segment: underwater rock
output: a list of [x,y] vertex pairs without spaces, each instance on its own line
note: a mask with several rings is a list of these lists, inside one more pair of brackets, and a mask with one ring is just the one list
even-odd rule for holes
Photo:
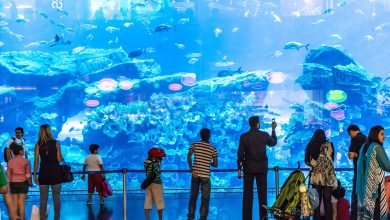
[[132,78],[154,77],[161,74],[160,66],[152,60],[131,60],[127,57],[127,53],[122,48],[114,49],[102,49],[86,48],[78,53],[66,52],[65,51],[48,53],[37,51],[19,51],[5,52],[0,54],[0,70],[3,79],[7,81],[8,85],[16,85],[25,79],[26,74],[32,80],[49,82],[58,86],[63,84],[72,79],[83,79],[86,77],[99,79],[107,75],[112,77],[119,76],[126,76]]
[[305,59],[303,66],[303,74],[295,81],[300,84],[304,90],[308,90],[321,88],[332,89],[338,88],[361,89],[361,86],[374,88],[378,85],[372,82],[373,78],[363,67],[358,64],[348,55],[342,51],[334,47],[328,46],[321,46],[317,48],[310,50]]

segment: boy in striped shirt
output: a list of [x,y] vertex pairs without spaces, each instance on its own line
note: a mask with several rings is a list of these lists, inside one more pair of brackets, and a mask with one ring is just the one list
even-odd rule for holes
[[[206,220],[208,215],[210,196],[211,185],[210,180],[210,165],[214,167],[218,167],[218,162],[217,158],[218,154],[216,148],[209,143],[210,135],[210,129],[204,128],[200,130],[201,141],[192,143],[189,149],[187,157],[188,162],[192,176],[191,183],[191,193],[189,203],[188,220],[193,220],[195,216],[196,204],[197,199],[199,191],[199,185],[201,188],[202,195],[201,197],[200,220]],[[192,161],[192,156],[194,153],[194,164]]]

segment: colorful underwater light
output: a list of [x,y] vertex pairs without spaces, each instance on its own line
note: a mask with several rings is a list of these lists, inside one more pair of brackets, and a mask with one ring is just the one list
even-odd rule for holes
[[171,90],[174,91],[178,91],[182,89],[182,85],[180,84],[174,83],[172,84],[171,84],[167,87]]
[[105,79],[101,79],[98,83],[98,88],[103,91],[111,91],[115,90],[117,86],[117,82],[114,80],[110,78],[103,78]]
[[85,93],[89,94],[93,94],[97,92],[98,92],[98,88],[94,87],[88,87],[84,89]]
[[285,74],[282,72],[270,72],[268,75],[267,79],[270,83],[274,84],[278,84],[283,83],[286,79],[286,74]]
[[330,102],[342,102],[346,100],[347,99],[347,95],[344,91],[340,90],[330,90],[326,95],[326,99]]
[[339,105],[337,103],[329,102],[325,104],[324,103],[325,108],[330,109],[335,109],[339,107]]
[[196,84],[196,74],[194,73],[188,73],[184,75],[183,75],[181,79],[182,84],[188,86],[192,86]]
[[133,87],[133,83],[131,81],[125,80],[123,81],[122,81],[119,83],[119,87],[124,90],[128,90],[132,88]]
[[85,103],[85,105],[91,107],[95,107],[99,105],[99,101],[97,100],[87,100]]
[[344,110],[338,110],[336,111],[332,111],[330,112],[330,116],[337,120],[341,120],[345,119],[345,114]]

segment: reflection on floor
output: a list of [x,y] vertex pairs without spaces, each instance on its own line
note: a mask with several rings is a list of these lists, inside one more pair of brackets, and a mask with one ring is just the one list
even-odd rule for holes
[[[105,199],[104,206],[99,205],[98,197],[95,194],[92,206],[86,206],[87,195],[62,195],[61,200],[62,204],[61,211],[61,220],[119,220],[123,219],[123,196],[118,191],[118,194]],[[212,193],[211,197],[208,220],[232,220],[241,219],[242,193]],[[186,219],[188,207],[189,193],[168,193],[164,194],[165,204],[165,208],[163,214],[163,219],[172,220],[182,220]],[[143,207],[144,201],[144,193],[129,193],[127,196],[127,219],[132,220],[140,220],[145,219]],[[30,219],[31,211],[33,205],[39,206],[39,196],[35,195],[30,195],[26,202],[26,219]],[[8,219],[6,208],[1,196],[0,206],[2,219]],[[51,198],[49,198],[49,203],[50,207],[48,219],[53,219],[53,207]],[[158,219],[157,212],[154,207],[151,213],[151,220]],[[258,206],[254,205],[253,215],[254,219],[258,219]],[[269,204],[273,203],[275,199],[274,194],[269,194]],[[199,218],[200,194],[199,195],[197,206],[198,210],[196,214]],[[257,204],[257,193],[254,197],[254,204]]]

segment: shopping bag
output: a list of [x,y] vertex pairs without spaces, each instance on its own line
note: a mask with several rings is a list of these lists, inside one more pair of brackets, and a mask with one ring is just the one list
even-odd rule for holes
[[[38,206],[34,205],[33,204],[30,218],[30,220],[40,220],[40,211]],[[47,207],[46,216],[48,216],[50,206],[48,204]]]
[[112,188],[111,187],[107,181],[107,180],[104,179],[101,184],[102,188],[102,195],[105,197],[112,196],[113,194]]

